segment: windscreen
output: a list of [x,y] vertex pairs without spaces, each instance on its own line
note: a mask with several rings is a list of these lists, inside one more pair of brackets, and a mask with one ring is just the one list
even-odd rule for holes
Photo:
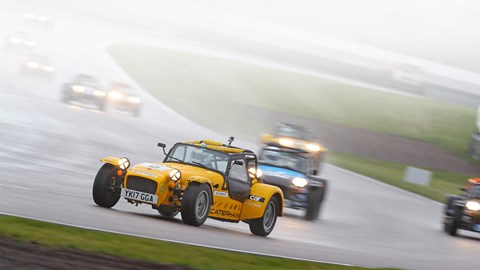
[[308,160],[304,157],[290,153],[272,150],[263,150],[258,158],[258,162],[261,164],[268,165],[285,168],[299,172],[304,174],[306,173]]
[[178,144],[174,146],[174,147],[167,157],[166,156],[165,162],[171,162],[184,163],[195,166],[209,169],[218,171],[222,173],[226,172],[228,161],[228,155],[224,153],[206,148],[185,144]]

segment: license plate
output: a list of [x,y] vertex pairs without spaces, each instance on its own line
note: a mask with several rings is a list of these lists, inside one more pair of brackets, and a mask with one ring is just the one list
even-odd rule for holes
[[151,194],[129,189],[122,189],[121,192],[121,196],[125,198],[125,199],[129,199],[133,200],[147,203],[152,204],[157,204],[158,200],[158,196],[156,195]]
[[478,231],[476,232],[480,232],[480,224],[474,224],[473,226],[473,230]]

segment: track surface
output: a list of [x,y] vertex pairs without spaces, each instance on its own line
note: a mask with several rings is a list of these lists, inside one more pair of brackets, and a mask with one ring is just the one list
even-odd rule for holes
[[[154,146],[159,140],[171,144],[178,140],[206,138],[225,140],[226,136],[221,136],[180,117],[159,103],[147,100],[140,120],[120,113],[97,111],[59,103],[60,85],[79,72],[95,74],[106,80],[129,80],[104,54],[99,44],[131,41],[177,47],[173,42],[113,30],[91,27],[68,21],[58,21],[54,31],[30,31],[40,44],[53,43],[54,47],[39,45],[39,50],[52,57],[58,72],[54,80],[49,82],[19,76],[17,70],[21,56],[8,51],[0,51],[0,79],[3,86],[0,90],[0,208],[1,212],[112,231],[230,249],[323,261],[378,267],[399,267],[411,269],[476,269],[480,247],[479,236],[465,232],[459,237],[453,238],[442,233],[440,224],[442,205],[413,195],[331,166],[326,166],[323,177],[330,179],[331,187],[321,221],[307,222],[302,220],[300,211],[287,210],[285,217],[280,218],[274,231],[269,238],[253,237],[244,223],[234,224],[208,220],[204,226],[197,228],[184,225],[179,218],[172,220],[164,219],[147,206],[134,207],[121,200],[111,211],[96,207],[91,198],[92,183],[101,157],[108,155],[127,155],[135,163],[163,159],[162,151]],[[2,10],[0,16],[3,37],[23,26],[22,13]],[[181,45],[187,50],[203,53],[202,49]],[[252,148],[256,146],[239,140],[238,145]],[[82,36],[78,33],[89,33]]]

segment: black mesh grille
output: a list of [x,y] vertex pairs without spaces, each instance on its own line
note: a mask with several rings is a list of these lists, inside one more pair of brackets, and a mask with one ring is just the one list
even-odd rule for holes
[[140,177],[134,176],[129,176],[127,179],[127,187],[125,188],[129,189],[147,193],[151,194],[155,194],[157,187],[157,183],[154,181]]

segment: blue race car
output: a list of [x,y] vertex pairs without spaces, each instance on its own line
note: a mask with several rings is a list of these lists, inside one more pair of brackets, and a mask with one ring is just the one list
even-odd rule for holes
[[258,167],[262,173],[262,181],[268,184],[277,186],[282,190],[285,200],[285,207],[296,209],[305,209],[305,220],[316,220],[319,216],[320,210],[326,194],[327,186],[327,180],[316,176],[318,172],[314,165],[314,157],[309,152],[271,146],[267,146],[260,150],[258,157]]

